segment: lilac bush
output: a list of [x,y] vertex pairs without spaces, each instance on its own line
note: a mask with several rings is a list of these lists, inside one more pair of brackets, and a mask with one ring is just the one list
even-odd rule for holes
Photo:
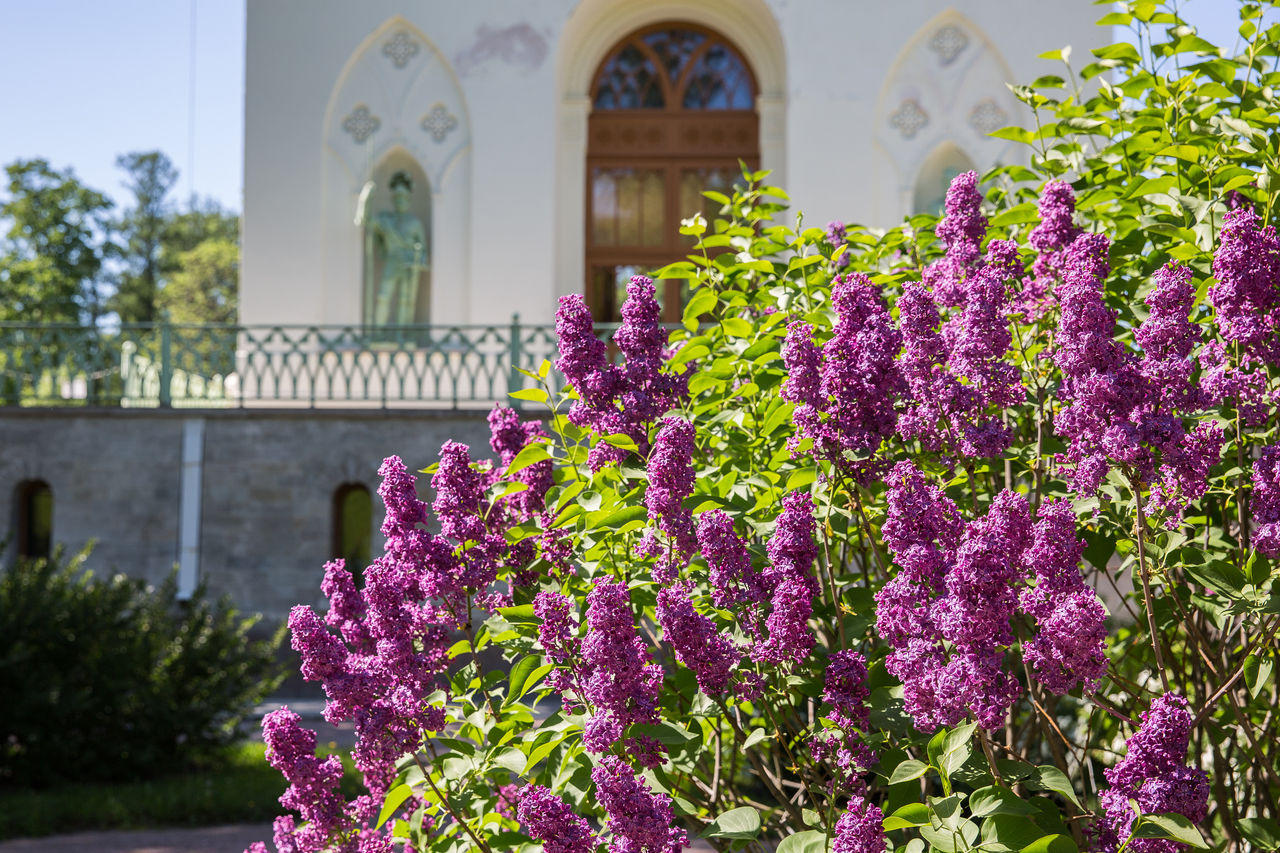
[[[673,264],[655,277],[691,279],[692,294],[680,328],[662,327],[652,279],[633,278],[612,345],[604,343],[582,298],[564,297],[555,316],[560,352],[512,396],[525,411],[499,406],[490,416],[492,460],[450,441],[430,470],[430,501],[399,458],[382,466],[385,550],[358,586],[339,562],[325,567],[326,612],[298,607],[289,620],[305,677],[323,684],[331,722],[352,721],[368,796],[346,803],[287,711],[270,719],[271,756],[290,784],[276,841],[279,850],[546,850],[555,853],[676,853],[700,837],[719,850],[862,853],[979,850],[1173,851],[1208,843],[1235,852],[1278,839],[1274,640],[1280,622],[1271,560],[1280,556],[1280,461],[1273,402],[1280,378],[1280,249],[1270,221],[1271,197],[1250,169],[1179,183],[1166,160],[1191,165],[1181,146],[1143,153],[1126,125],[1106,155],[1085,156],[1076,108],[1020,88],[1030,107],[1068,113],[1027,166],[961,174],[951,183],[942,217],[877,234],[841,222],[800,231],[773,222],[779,195],[749,172],[709,234],[700,219],[684,228],[708,250],[733,243],[739,251]],[[1139,97],[1106,84],[1089,104],[1099,116]],[[1212,136],[1177,125],[1204,171]],[[1120,164],[1143,155],[1149,187],[1120,179]],[[1103,59],[1133,64],[1119,47]]]

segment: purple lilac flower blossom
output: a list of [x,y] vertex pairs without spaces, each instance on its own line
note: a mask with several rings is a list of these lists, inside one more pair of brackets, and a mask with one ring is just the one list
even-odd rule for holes
[[597,845],[596,839],[587,821],[575,814],[569,805],[544,786],[530,785],[518,793],[517,819],[526,834],[543,842],[545,853],[593,853]]
[[677,659],[694,672],[698,684],[703,693],[713,697],[724,694],[729,684],[733,668],[741,657],[739,650],[720,630],[712,619],[697,612],[691,599],[692,587],[686,582],[678,582],[657,591],[656,618],[663,631],[663,636],[675,651]]
[[291,816],[276,820],[275,845],[280,849],[291,849],[306,853],[326,849],[329,839],[346,829],[349,815],[339,787],[344,772],[338,756],[330,756],[322,760],[315,756],[316,733],[300,727],[298,715],[286,707],[268,714],[263,720],[263,733],[268,763],[282,774],[290,785],[279,801],[284,807],[298,812],[305,825],[296,827]]
[[632,723],[658,723],[657,701],[663,678],[662,667],[651,662],[645,645],[637,633],[628,592],[621,582],[600,580],[588,596],[587,633],[581,644],[583,667],[581,682],[584,698],[595,710],[584,731],[584,745],[593,752],[603,753],[622,738],[625,728]]
[[853,787],[858,777],[875,764],[876,756],[863,740],[869,729],[869,692],[865,657],[855,651],[845,650],[832,654],[827,663],[823,699],[832,709],[827,718],[835,727],[821,730],[812,737],[810,745],[815,759],[819,761],[831,761],[840,772],[837,781],[844,787]]
[[[652,279],[635,275],[627,286],[627,298],[621,310],[623,321],[614,339],[626,360],[620,367],[609,363],[605,346],[595,335],[592,317],[581,295],[562,296],[555,320],[560,354],[556,365],[578,392],[580,399],[571,406],[568,417],[576,425],[590,429],[600,435],[625,434],[632,438],[644,455],[649,451],[648,426],[687,392],[686,374],[666,370],[666,334],[659,321],[660,312]],[[626,451],[600,441],[593,447],[588,461],[595,470],[626,458]]]
[[[1197,824],[1207,817],[1209,789],[1207,776],[1203,771],[1187,766],[1185,761],[1192,723],[1187,701],[1180,695],[1169,693],[1156,698],[1142,715],[1140,728],[1126,743],[1126,756],[1114,767],[1104,772],[1111,787],[1100,795],[1100,804],[1103,810],[1094,827],[1099,848],[1106,853],[1115,853],[1129,836],[1135,816],[1130,806],[1130,800],[1136,800],[1143,814],[1178,813]],[[1167,839],[1133,839],[1125,849],[1139,853],[1177,853],[1183,846]]]
[[783,509],[767,547],[770,566],[764,573],[763,584],[770,590],[771,610],[766,620],[767,640],[753,649],[752,654],[756,660],[777,664],[789,662],[798,664],[807,658],[814,644],[814,635],[808,623],[812,613],[813,597],[819,593],[819,585],[811,567],[817,556],[817,547],[813,539],[814,530],[812,498],[805,492],[793,492],[783,497]]
[[813,353],[817,348],[808,339],[807,327],[801,324],[791,326],[783,355],[788,372],[796,371],[800,376],[784,392],[786,398],[799,403],[794,418],[799,436],[813,440],[814,454],[850,472],[855,478],[866,482],[883,467],[874,459],[883,441],[893,433],[897,422],[896,400],[907,388],[894,359],[902,341],[876,288],[860,273],[836,277],[831,298],[838,317],[831,339],[821,347],[817,389],[813,388]]
[[1190,268],[1171,261],[1154,275],[1154,288],[1145,301],[1150,310],[1147,318],[1135,331],[1135,339],[1144,352],[1139,370],[1150,384],[1154,405],[1186,412],[1203,408],[1206,402],[1202,391],[1192,380],[1194,365],[1191,355],[1200,336],[1198,328],[1189,319],[1195,295]]
[[966,281],[982,267],[981,244],[987,232],[987,219],[981,210],[982,196],[977,190],[977,172],[969,171],[956,176],[952,181],[946,194],[943,216],[936,227],[936,234],[946,247],[945,256],[929,265],[923,272],[924,282],[940,304],[951,306],[962,305],[967,297]]
[[754,570],[745,542],[734,532],[732,518],[722,511],[716,510],[699,515],[696,533],[700,550],[707,561],[712,598],[716,607],[724,609],[748,608],[755,609],[769,598],[762,575]]
[[1250,205],[1228,212],[1219,236],[1219,246],[1213,261],[1212,270],[1217,281],[1209,290],[1209,299],[1216,312],[1219,331],[1227,344],[1238,344],[1245,353],[1272,365],[1280,364],[1280,268],[1280,241],[1273,226],[1260,227],[1260,218]]
[[837,821],[832,849],[833,853],[885,853],[885,836],[883,826],[884,814],[879,807],[867,801],[861,793],[852,796],[845,811]]
[[1037,636],[1022,645],[1023,656],[1036,680],[1055,693],[1065,694],[1079,685],[1087,692],[1095,691],[1106,670],[1106,609],[1093,589],[1087,585],[1079,567],[1085,542],[1077,537],[1075,513],[1067,500],[1048,500],[1041,505],[1026,561],[1034,573],[1035,585],[1023,590],[1020,597],[1021,609],[1036,620]]
[[1259,459],[1253,463],[1253,485],[1251,502],[1254,529],[1252,544],[1258,552],[1272,558],[1280,557],[1280,446],[1273,445],[1263,448]]
[[[491,432],[490,446],[498,454],[504,471],[524,448],[533,443],[547,438],[543,425],[537,420],[521,421],[517,412],[509,407],[496,406],[488,416]],[[543,459],[525,467],[515,473],[514,480],[525,484],[528,488],[503,499],[503,504],[512,510],[512,521],[518,523],[529,520],[544,509],[546,493],[553,483],[552,463],[550,459]]]
[[609,853],[678,853],[687,845],[687,835],[684,830],[673,826],[674,816],[669,795],[652,793],[647,785],[623,759],[613,755],[606,755],[593,769],[591,774],[596,787],[596,798],[608,816],[607,828],[612,836],[608,849]]
[[644,496],[649,519],[665,537],[670,549],[664,548],[652,526],[648,529],[638,548],[639,555],[660,557],[653,570],[655,580],[663,584],[672,582],[697,547],[692,514],[681,502],[693,493],[695,477],[692,461],[695,446],[693,425],[683,418],[669,417],[663,420],[648,461],[649,482]]

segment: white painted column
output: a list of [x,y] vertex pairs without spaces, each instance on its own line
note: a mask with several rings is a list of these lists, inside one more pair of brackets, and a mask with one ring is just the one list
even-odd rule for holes
[[180,499],[179,562],[177,599],[186,600],[191,598],[199,581],[199,568],[203,455],[205,424],[205,418],[188,418],[183,421],[182,446],[182,465],[180,479]]

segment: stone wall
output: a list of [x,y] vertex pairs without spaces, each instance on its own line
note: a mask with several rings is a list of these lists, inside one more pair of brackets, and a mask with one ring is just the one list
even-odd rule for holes
[[[0,411],[0,519],[12,539],[16,520],[15,491],[23,480],[44,480],[54,495],[53,540],[75,550],[91,540],[97,542],[89,565],[100,573],[120,571],[156,582],[177,565],[183,547],[183,434],[204,434],[194,459],[199,478],[199,512],[188,526],[187,545],[198,532],[196,570],[214,595],[228,593],[243,610],[261,612],[271,621],[283,618],[294,603],[320,604],[323,564],[331,555],[334,490],[344,483],[363,483],[376,496],[377,470],[384,457],[398,454],[413,472],[435,462],[441,443],[452,438],[470,445],[477,459],[490,456],[484,412],[284,410],[180,411],[168,410],[11,410]],[[374,555],[381,551],[381,504],[374,498]],[[423,475],[419,494],[431,497]],[[188,479],[194,468],[188,451]]]

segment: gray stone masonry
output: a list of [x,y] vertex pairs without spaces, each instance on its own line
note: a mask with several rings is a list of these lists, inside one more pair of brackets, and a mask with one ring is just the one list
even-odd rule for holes
[[[490,458],[485,411],[377,410],[233,410],[7,409],[0,412],[0,520],[12,539],[16,520],[15,491],[22,480],[45,480],[53,490],[53,540],[74,551],[92,539],[96,543],[89,566],[99,573],[123,572],[157,583],[173,570],[180,553],[183,421],[196,417],[204,420],[199,527],[199,575],[214,596],[228,593],[242,611],[262,613],[270,623],[284,618],[295,603],[319,605],[323,564],[330,558],[334,490],[344,483],[363,482],[376,497],[378,467],[386,456],[399,455],[413,472],[435,462],[442,442],[453,438],[469,445],[475,458]],[[381,503],[374,497],[374,556],[381,551]],[[420,496],[430,499],[427,476],[419,475]]]

